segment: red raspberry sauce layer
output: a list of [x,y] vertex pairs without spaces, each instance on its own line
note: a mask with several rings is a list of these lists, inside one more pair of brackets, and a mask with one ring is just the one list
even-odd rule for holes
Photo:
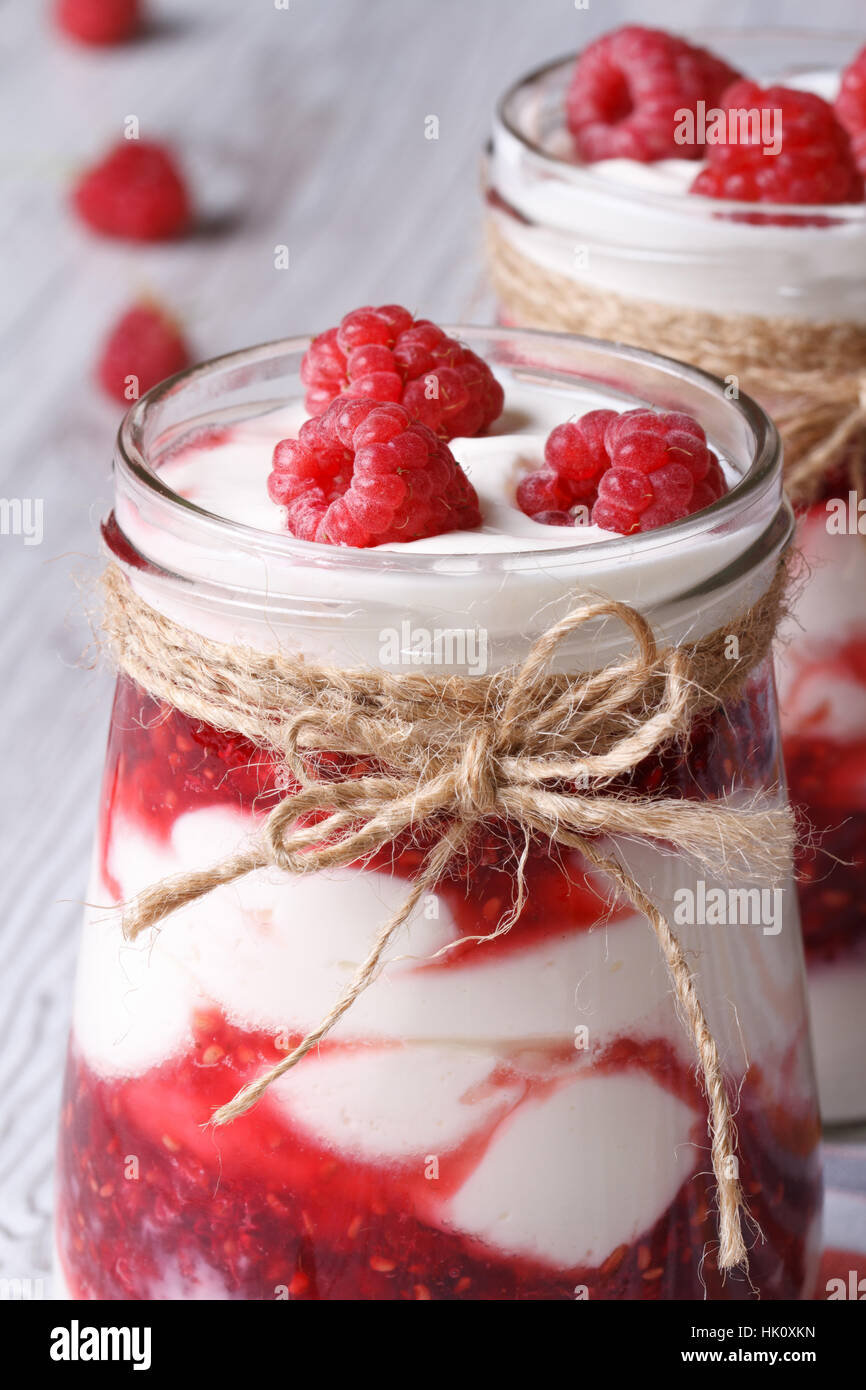
[[[713,1259],[712,1181],[705,1170],[687,1180],[662,1216],[633,1242],[619,1246],[596,1268],[555,1269],[529,1258],[500,1256],[477,1240],[439,1229],[425,1220],[425,1182],[416,1165],[384,1169],[318,1146],[290,1123],[269,1098],[218,1134],[203,1127],[214,1107],[235,1087],[278,1058],[271,1038],[233,1029],[217,1014],[197,1018],[195,1051],[134,1079],[103,1081],[71,1054],[62,1117],[58,1223],[60,1255],[72,1296],[105,1300],[184,1296],[202,1279],[206,1297],[218,1286],[229,1299],[262,1300],[286,1297],[314,1300],[572,1300],[579,1285],[594,1299],[703,1299],[742,1300],[754,1295],[739,1275],[721,1281]],[[739,1143],[750,1209],[766,1237],[751,1254],[751,1280],[764,1298],[797,1298],[806,1275],[807,1235],[818,1204],[815,1116],[754,1106],[761,1080],[751,1074],[738,1115]],[[696,1111],[695,1141],[705,1143],[704,1108],[689,1073],[672,1059],[667,1044],[621,1040],[593,1062],[593,1072],[638,1069],[691,1102]],[[481,1158],[496,1122],[448,1157],[445,1182],[458,1186]],[[126,1177],[130,1155],[139,1163],[135,1180]]]
[[[215,1009],[194,1019],[194,1048],[137,1077],[111,1080],[96,1075],[71,1051],[61,1134],[58,1230],[63,1267],[73,1295],[106,1299],[168,1296],[201,1278],[233,1299],[272,1299],[285,1289],[293,1299],[572,1299],[578,1285],[600,1299],[703,1298],[736,1299],[753,1296],[743,1279],[721,1281],[706,1248],[716,1240],[706,1144],[706,1109],[690,1070],[674,1059],[667,1043],[621,1037],[600,1055],[552,1055],[530,1075],[501,1062],[490,1083],[511,1097],[573,1077],[575,1066],[610,1072],[639,1070],[693,1108],[699,1172],[685,1182],[664,1214],[633,1243],[620,1246],[597,1268],[553,1269],[533,1259],[506,1256],[431,1222],[428,1186],[413,1169],[343,1157],[298,1130],[270,1096],[219,1135],[203,1127],[215,1107],[279,1056],[271,1036],[235,1028]],[[280,794],[274,767],[266,755],[239,737],[218,733],[152,701],[125,678],[118,685],[107,758],[100,843],[105,882],[118,894],[107,873],[112,821],[118,811],[152,837],[167,839],[179,814],[220,803],[263,815]],[[737,1120],[749,1205],[767,1240],[752,1252],[752,1281],[765,1298],[797,1297],[805,1277],[806,1239],[818,1204],[815,1116],[803,1109],[762,1108],[760,1075],[754,1069],[744,1085]],[[639,767],[623,785],[667,795],[713,798],[753,777],[755,786],[771,784],[778,772],[778,748],[768,735],[768,680],[760,676],[736,706],[696,722],[685,748],[675,743]],[[610,910],[589,879],[539,843],[528,861],[529,902],[514,930],[482,951],[522,949],[552,928],[589,929]],[[510,899],[513,883],[502,857],[506,826],[476,844],[470,866],[440,887],[463,936],[487,934]],[[480,1160],[503,1111],[449,1156],[448,1181],[458,1186]],[[424,846],[407,840],[372,865],[408,878],[416,871]],[[426,968],[470,967],[475,946],[467,942]],[[138,1179],[124,1177],[124,1161],[135,1155]]]
[[[128,677],[119,678],[112,713],[101,802],[102,866],[108,885],[112,886],[105,855],[112,817],[119,812],[162,841],[167,841],[177,817],[192,810],[223,804],[264,816],[285,793],[280,775],[268,754],[239,735],[217,731],[144,694]],[[615,785],[619,788],[660,795],[702,798],[724,796],[731,788],[760,789],[779,781],[780,753],[773,729],[769,670],[758,672],[741,698],[720,714],[704,714],[693,723],[688,739],[669,742]],[[502,833],[476,847],[476,864],[502,865]],[[329,764],[336,771],[363,774],[369,767],[356,762],[348,768],[334,757]],[[412,873],[419,862],[418,853],[395,856]],[[329,775],[328,759],[321,758],[317,769],[322,777]],[[393,868],[389,850],[380,861]],[[549,864],[550,854],[546,848],[542,861]]]

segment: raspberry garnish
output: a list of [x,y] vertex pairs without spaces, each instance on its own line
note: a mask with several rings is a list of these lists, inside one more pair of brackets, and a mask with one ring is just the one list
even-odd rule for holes
[[301,377],[307,389],[306,406],[311,415],[321,414],[337,396],[361,397],[402,404],[414,418],[445,440],[479,434],[500,415],[505,398],[501,387],[484,361],[429,320],[414,319],[409,311],[395,304],[378,307],[364,307],[345,315],[339,326],[323,332],[314,339],[302,360]]
[[140,303],[126,311],[112,329],[105,343],[97,365],[98,380],[109,395],[127,405],[161,381],[186,367],[190,360],[189,349],[176,323],[158,306],[148,303]]
[[132,36],[140,28],[141,14],[140,0],[58,0],[55,9],[55,17],[58,27],[66,34],[81,42],[92,45],[109,45],[121,42]]
[[815,94],[778,86],[764,89],[749,81],[737,82],[725,92],[720,105],[726,110],[779,112],[781,148],[774,155],[749,122],[742,133],[747,138],[734,143],[707,146],[707,165],[697,176],[690,191],[705,196],[750,202],[798,204],[834,204],[863,200],[863,184],[847,134],[828,103]]
[[545,463],[567,481],[574,493],[574,500],[594,499],[599,478],[609,465],[606,449],[606,431],[617,418],[617,411],[602,409],[588,412],[579,419],[554,427],[545,444]]
[[285,507],[288,530],[299,539],[364,548],[388,542],[409,541],[480,525],[481,517],[476,493],[445,442],[412,416],[403,404],[341,395],[321,414],[303,423],[297,439],[286,439],[276,445],[268,487],[270,498]]
[[574,524],[575,517],[571,509],[580,505],[587,509],[595,500],[599,478],[609,465],[605,444],[605,430],[618,413],[610,410],[590,411],[578,420],[565,423],[554,428],[546,441],[544,455],[546,467],[526,476],[517,486],[517,505],[535,520],[548,524],[565,525]]
[[611,465],[600,480],[591,519],[594,524],[624,534],[647,531],[681,519],[713,501],[724,492],[724,481],[718,461],[707,445],[703,428],[688,415],[676,412],[659,412],[641,408],[623,413],[609,425],[604,438]]
[[140,140],[122,140],[109,151],[106,157],[81,177],[73,193],[73,202],[82,219],[93,229],[106,235],[140,241],[157,241],[175,237],[186,231],[191,215],[190,202],[185,183],[170,150],[162,144]]
[[866,176],[866,47],[864,47],[842,74],[840,90],[835,103],[835,114],[849,136],[855,160],[861,174]]
[[670,157],[699,158],[701,147],[676,143],[677,112],[687,108],[694,111],[699,100],[715,107],[723,91],[740,75],[718,57],[663,31],[630,24],[605,35],[591,44],[578,57],[566,99],[567,121],[581,158],[588,162],[622,157],[647,162]]
[[574,524],[576,503],[591,509],[590,521],[602,528],[624,534],[654,529],[699,511],[721,497],[727,489],[723,472],[715,454],[708,448],[703,428],[687,414],[639,408],[622,414],[601,409],[553,430],[545,445],[545,467],[523,479],[517,489],[518,507],[537,521],[556,525]]

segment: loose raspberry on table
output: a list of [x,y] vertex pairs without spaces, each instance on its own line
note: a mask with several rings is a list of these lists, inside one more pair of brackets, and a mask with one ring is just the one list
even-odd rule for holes
[[567,122],[580,157],[588,163],[617,157],[649,162],[665,158],[700,158],[703,149],[696,144],[678,144],[674,136],[678,125],[677,112],[687,109],[694,111],[700,99],[709,107],[718,105],[722,92],[740,75],[720,58],[664,31],[628,24],[589,44],[578,57],[566,98]]
[[164,310],[155,304],[140,303],[127,310],[115,324],[104,345],[97,364],[97,378],[108,395],[128,406],[157,383],[186,367],[191,360],[188,346],[177,324]]
[[829,104],[813,93],[776,86],[764,89],[749,81],[740,81],[726,91],[720,103],[723,110],[771,111],[780,130],[779,153],[766,152],[768,147],[757,130],[747,122],[746,141],[706,146],[707,164],[694,180],[690,192],[706,196],[749,202],[797,204],[834,204],[863,200],[863,183],[847,133]]
[[187,230],[191,219],[191,204],[184,178],[170,149],[163,144],[141,140],[120,140],[101,161],[81,176],[73,192],[73,203],[80,216],[89,227],[105,235],[139,241],[156,241],[177,237]]
[[834,108],[837,118],[848,134],[856,163],[861,174],[866,176],[866,47],[864,47],[842,74],[840,89]]
[[94,45],[110,45],[122,42],[137,32],[141,24],[141,0],[58,0],[54,12],[57,25],[66,34],[83,43]]
[[337,396],[362,397],[402,404],[414,418],[445,440],[479,434],[500,415],[504,402],[503,389],[483,359],[427,319],[414,319],[409,311],[396,304],[377,307],[367,306],[346,314],[338,327],[328,329],[314,338],[304,357],[300,375],[306,387],[306,407],[312,415],[321,414]]
[[727,491],[724,475],[700,425],[687,414],[641,408],[622,413],[609,410],[592,411],[578,420],[554,428],[545,445],[545,466],[524,478],[517,488],[517,505],[536,521],[551,525],[576,524],[576,512],[591,507],[590,520],[601,527],[624,534],[653,529],[699,511],[721,497]]
[[273,502],[285,507],[288,530],[299,539],[364,548],[388,542],[410,541],[455,530],[473,529],[482,521],[475,491],[445,442],[413,417],[402,403],[341,395],[322,413],[303,422],[297,439],[285,439],[276,445],[267,491]]

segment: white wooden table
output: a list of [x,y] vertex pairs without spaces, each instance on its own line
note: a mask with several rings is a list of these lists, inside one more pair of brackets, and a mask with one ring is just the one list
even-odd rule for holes
[[[110,503],[110,452],[118,415],[90,384],[91,363],[108,323],[142,290],[151,290],[180,314],[200,356],[327,325],[360,302],[398,301],[443,320],[489,318],[479,260],[478,158],[496,95],[520,72],[624,20],[677,27],[724,23],[866,26],[861,0],[728,0],[723,10],[714,0],[589,0],[588,9],[566,0],[293,0],[166,0],[152,5],[155,23],[142,41],[110,52],[78,49],[51,32],[44,3],[0,3],[0,122],[4,195],[0,201],[2,337],[0,422],[5,498],[42,501],[45,538],[36,546],[13,534],[1,535],[0,646],[2,653],[3,929],[0,941],[0,1278],[48,1278],[54,1132],[77,938],[110,701],[109,673],[86,664],[89,633],[73,576],[93,571],[97,522]],[[138,116],[142,135],[171,137],[187,155],[212,218],[208,230],[174,246],[135,249],[93,239],[71,219],[64,202],[75,169],[117,138],[128,115]],[[290,246],[289,272],[274,270],[274,246]],[[439,140],[424,138],[428,115],[439,118]]]

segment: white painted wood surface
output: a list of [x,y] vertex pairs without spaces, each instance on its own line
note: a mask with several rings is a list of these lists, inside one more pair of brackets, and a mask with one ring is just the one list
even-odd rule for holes
[[[90,638],[72,577],[94,569],[96,527],[110,500],[110,454],[118,413],[98,397],[88,373],[107,324],[142,289],[151,290],[179,312],[201,356],[326,325],[359,302],[400,301],[443,320],[489,317],[479,259],[478,158],[496,95],[520,72],[624,20],[669,26],[793,23],[866,29],[861,0],[729,0],[723,5],[705,0],[590,0],[586,9],[569,0],[290,0],[286,10],[269,0],[170,0],[151,5],[156,21],[142,41],[110,52],[79,50],[51,32],[44,3],[0,3],[0,119],[3,196],[0,202],[2,341],[0,416],[4,497],[42,499],[45,539],[32,547],[15,535],[0,536],[0,648],[2,652],[3,910],[0,948],[0,1276],[37,1279],[48,1275],[54,1130],[77,938],[110,701],[109,675],[80,663]],[[143,135],[168,136],[186,153],[213,218],[207,231],[170,247],[132,248],[93,239],[70,218],[64,202],[74,170],[117,136],[127,115],[137,115]],[[290,246],[290,271],[274,271],[276,243]],[[424,139],[425,116],[439,117],[439,141]]]

